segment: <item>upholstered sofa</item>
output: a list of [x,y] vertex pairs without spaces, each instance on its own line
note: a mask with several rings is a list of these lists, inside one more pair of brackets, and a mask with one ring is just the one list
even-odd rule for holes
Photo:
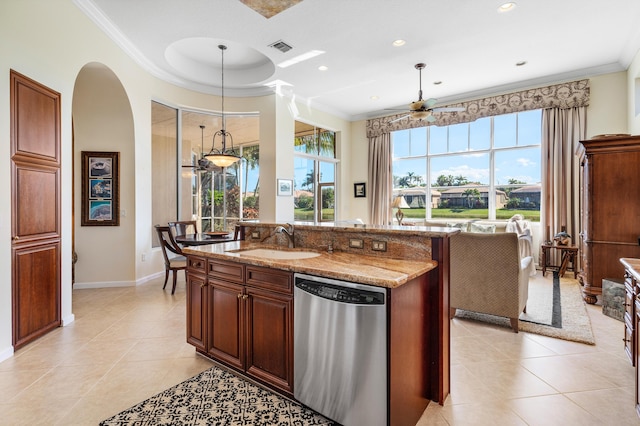
[[532,256],[521,257],[518,234],[511,232],[486,233],[462,232],[451,236],[450,241],[450,317],[454,318],[457,308],[465,310],[509,318],[513,331],[518,332],[518,318],[521,312],[525,312],[528,295],[529,269],[533,261]]
[[[489,220],[465,220],[459,221],[427,220],[422,224],[425,226],[435,226],[449,228],[456,228],[461,230],[461,232],[482,233],[499,233],[512,232],[518,234],[518,249],[522,259],[529,256],[534,257],[533,248],[533,241],[529,222],[525,220],[519,215],[515,215],[509,221]],[[536,273],[535,261],[531,261],[528,267],[528,274],[533,277]]]

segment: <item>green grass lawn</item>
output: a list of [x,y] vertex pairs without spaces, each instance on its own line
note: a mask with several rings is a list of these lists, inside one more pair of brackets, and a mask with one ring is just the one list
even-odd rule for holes
[[[440,218],[453,219],[469,219],[488,218],[488,209],[431,209],[432,218],[436,219]],[[540,212],[533,210],[515,210],[501,209],[496,211],[496,220],[507,220],[516,214],[520,214],[527,220],[534,222],[540,222]],[[402,209],[405,218],[412,219],[425,219],[425,208],[411,208],[409,209]]]
[[[314,213],[313,209],[294,209],[294,219],[301,221],[314,221]],[[324,220],[334,220],[334,209],[323,209],[322,213]]]

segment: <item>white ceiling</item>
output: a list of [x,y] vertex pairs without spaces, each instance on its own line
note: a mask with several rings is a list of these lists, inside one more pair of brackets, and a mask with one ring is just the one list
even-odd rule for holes
[[[274,92],[270,82],[281,81],[283,93],[311,106],[353,121],[386,114],[384,109],[404,106],[418,98],[418,72],[413,66],[421,61],[427,64],[422,76],[423,98],[438,98],[438,106],[460,100],[604,73],[626,70],[640,46],[640,0],[516,0],[517,6],[510,12],[498,13],[501,0],[305,0],[268,19],[236,0],[74,0],[76,4],[151,74],[178,85],[208,93],[220,94],[220,43],[225,44],[225,96],[254,96]],[[313,50],[319,50],[325,53],[287,68],[280,68],[276,64]],[[294,48],[285,54],[268,45],[281,40]],[[392,42],[397,39],[407,40],[403,47],[393,47]],[[318,71],[320,65],[328,66],[328,71]],[[515,66],[518,61],[527,61],[524,66]]]

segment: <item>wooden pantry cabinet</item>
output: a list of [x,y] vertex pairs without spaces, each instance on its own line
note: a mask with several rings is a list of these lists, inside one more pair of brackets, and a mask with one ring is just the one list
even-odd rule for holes
[[595,138],[581,142],[577,152],[580,159],[581,169],[580,196],[581,230],[578,241],[581,260],[581,271],[578,278],[582,286],[583,297],[587,303],[597,303],[597,297],[602,294],[602,278],[620,278],[625,274],[619,258],[640,258],[640,198],[638,192],[640,185],[640,174],[637,169],[640,162],[640,136],[609,136]]
[[289,394],[293,392],[293,274],[289,272],[238,263],[189,256],[187,274],[187,341],[201,353]]

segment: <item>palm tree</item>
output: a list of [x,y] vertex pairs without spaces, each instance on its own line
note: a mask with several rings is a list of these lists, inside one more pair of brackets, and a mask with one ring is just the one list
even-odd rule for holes
[[249,169],[253,170],[258,166],[259,162],[259,145],[254,145],[243,149],[243,154],[242,156],[244,160],[245,170],[244,177],[245,175],[245,180],[244,184],[245,188],[243,193],[246,194],[247,192],[248,179],[247,178]]
[[333,157],[335,146],[335,132],[321,129],[317,129],[317,131],[310,135],[296,136],[294,139],[294,146],[305,146],[305,152],[315,154],[332,154],[329,156]]
[[478,199],[480,198],[480,192],[475,188],[470,188],[465,190],[462,194],[463,198],[467,198],[468,207],[471,208],[473,207],[473,202]]

